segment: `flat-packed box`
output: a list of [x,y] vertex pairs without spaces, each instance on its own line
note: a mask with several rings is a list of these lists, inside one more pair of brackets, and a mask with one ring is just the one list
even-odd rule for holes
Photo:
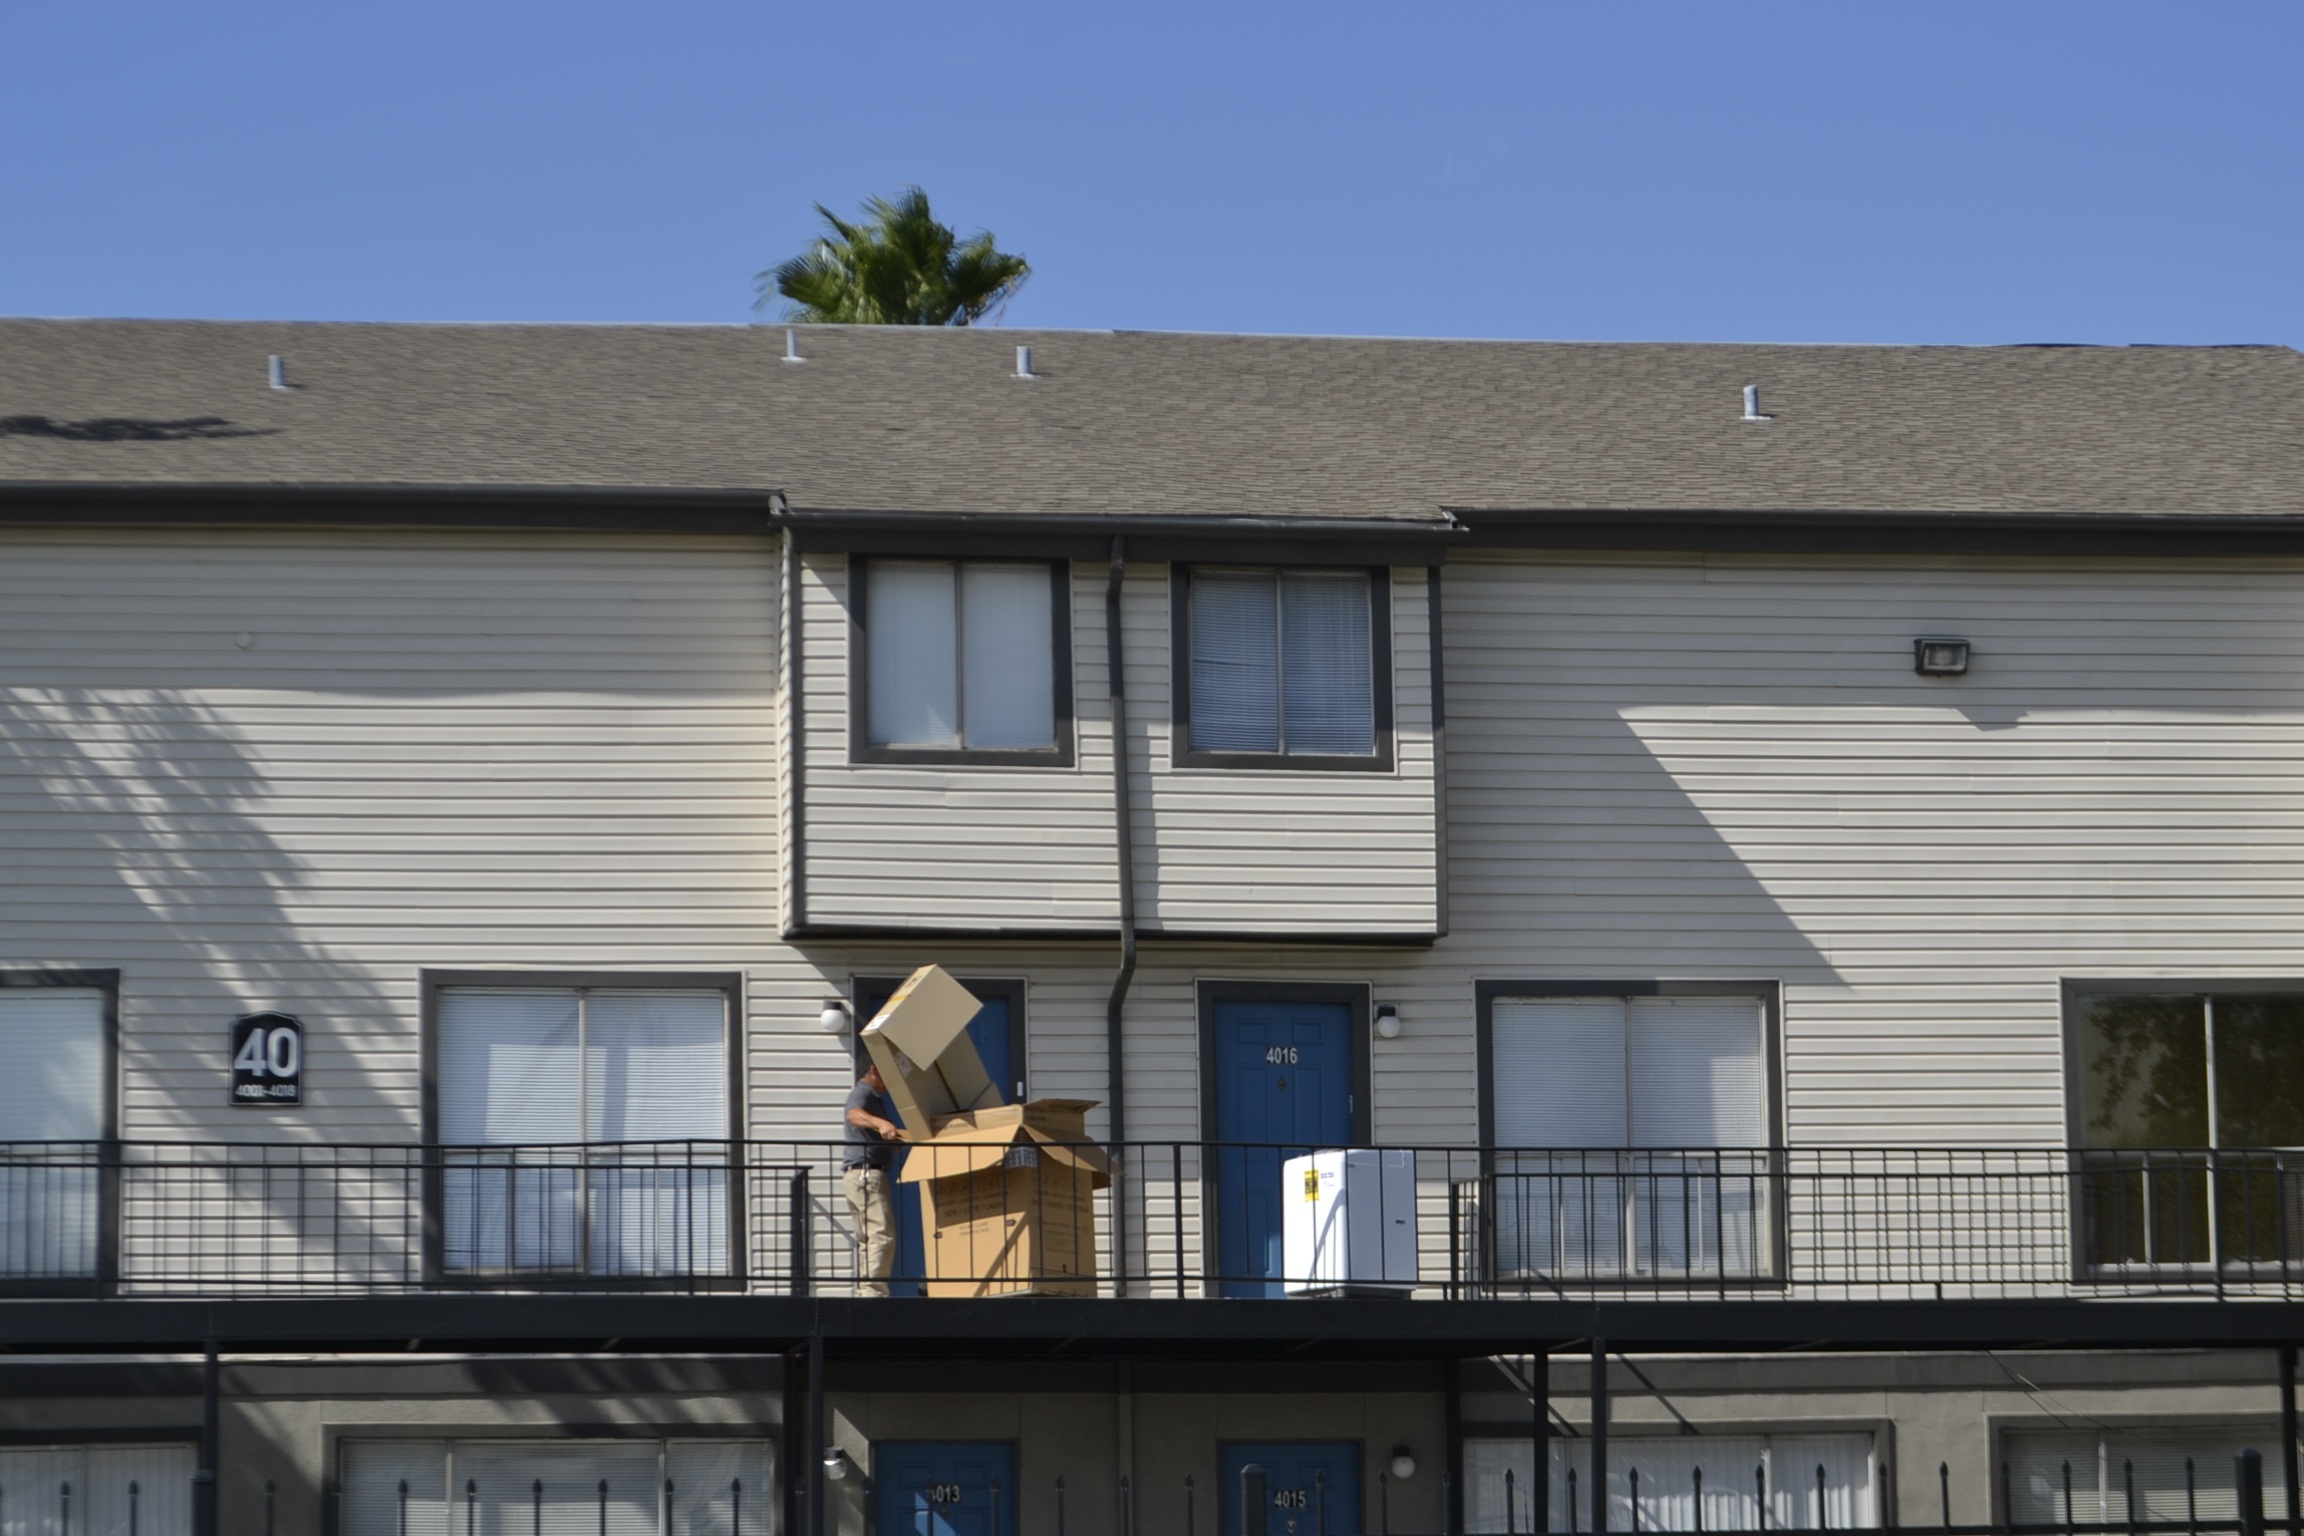
[[862,1031],[861,1037],[905,1126],[917,1131],[948,1115],[997,1107],[1005,1101],[965,1031],[983,1003],[939,966],[927,965],[914,971]]
[[1109,1164],[1100,1150],[1087,1142],[1084,1117],[1094,1101],[1050,1099],[953,1115],[937,1121],[932,1135],[909,1146],[900,1179],[921,1186],[926,1292],[935,1297],[980,1297],[1010,1295],[1094,1295],[1097,1287],[1096,1228],[1093,1193],[1109,1184]]

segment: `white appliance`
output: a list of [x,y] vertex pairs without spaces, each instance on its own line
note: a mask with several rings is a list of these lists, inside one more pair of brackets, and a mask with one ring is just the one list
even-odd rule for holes
[[1290,1296],[1407,1295],[1417,1283],[1416,1197],[1414,1152],[1405,1150],[1363,1149],[1319,1151],[1285,1160],[1282,1167],[1284,1291]]

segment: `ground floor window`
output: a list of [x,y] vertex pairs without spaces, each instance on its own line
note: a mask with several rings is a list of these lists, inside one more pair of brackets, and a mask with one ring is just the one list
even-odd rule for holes
[[2276,1517],[2286,1508],[2284,1470],[2277,1429],[2268,1424],[2260,1427],[2135,1428],[2069,1431],[2009,1431],[2004,1446],[2009,1478],[2005,1495],[2017,1524],[2163,1522],[2237,1518],[2235,1457],[2243,1448],[2256,1447],[2262,1454],[2266,1509]]
[[65,1536],[81,1532],[137,1532],[139,1536],[189,1536],[192,1529],[191,1479],[195,1470],[195,1450],[183,1445],[23,1447],[0,1449],[0,1529],[10,1536]]
[[771,1452],[766,1441],[621,1439],[612,1441],[348,1440],[343,1447],[340,1531],[346,1536],[528,1536],[766,1536],[772,1527]]
[[2085,1256],[2095,1269],[2284,1269],[2304,1258],[2304,1160],[2295,1149],[2304,1147],[2304,990],[2191,993],[2076,986],[2069,1005],[2074,1145],[2081,1150],[2081,1218]]
[[[1700,1437],[1613,1437],[1607,1474],[1610,1531],[1712,1531],[1870,1528],[1879,1525],[1873,1438],[1868,1433],[1734,1436],[1706,1434]],[[1566,1437],[1550,1440],[1550,1525],[1533,1525],[1531,1439],[1467,1439],[1464,1450],[1465,1526],[1470,1533],[1590,1530],[1590,1441]],[[1702,1526],[1695,1518],[1701,1488]],[[1632,1502],[1637,1479],[1637,1521]]]
[[97,1272],[101,1201],[99,1143],[108,1134],[110,1091],[106,1057],[108,997],[102,988],[0,985],[0,1057],[10,1064],[0,1076],[0,1278],[24,1280],[83,1278]]
[[435,1072],[439,1139],[443,1145],[441,1263],[449,1273],[535,1273],[634,1277],[718,1275],[731,1271],[729,996],[718,988],[456,987],[437,994]]
[[1489,1227],[1498,1277],[1615,1275],[1756,1279],[1770,1268],[1768,989],[1650,995],[1527,993],[1484,987],[1487,1108],[1496,1152]]

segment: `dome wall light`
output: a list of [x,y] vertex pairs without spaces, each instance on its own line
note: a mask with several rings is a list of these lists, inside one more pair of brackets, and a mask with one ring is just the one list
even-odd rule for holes
[[1397,1005],[1390,1003],[1380,1003],[1375,1006],[1373,1029],[1378,1038],[1386,1040],[1397,1039],[1402,1032],[1402,1024]]
[[1395,1480],[1404,1481],[1412,1479],[1418,1466],[1408,1445],[1401,1444],[1394,1447],[1389,1467],[1390,1473]]
[[823,1471],[827,1480],[833,1482],[845,1482],[856,1468],[844,1450],[836,1447],[823,1456]]
[[828,1034],[838,1035],[846,1032],[852,1023],[852,1015],[848,1002],[839,998],[826,999],[819,1017],[820,1027]]

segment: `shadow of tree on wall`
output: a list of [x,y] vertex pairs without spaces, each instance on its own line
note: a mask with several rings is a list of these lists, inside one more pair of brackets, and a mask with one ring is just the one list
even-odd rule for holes
[[[0,965],[119,969],[121,976],[120,1122],[126,1147],[121,1182],[120,1276],[125,1292],[202,1287],[254,1293],[285,1284],[325,1282],[328,1267],[374,1278],[417,1273],[416,1123],[403,1116],[399,1147],[344,1159],[325,1155],[330,1109],[355,1109],[372,1127],[390,1096],[365,1054],[346,1048],[347,1023],[366,1033],[392,1027],[396,1010],[360,968],[333,955],[294,920],[287,899],[305,880],[300,861],[251,812],[268,791],[263,770],[215,709],[171,691],[49,688],[0,689]],[[290,1110],[235,1110],[230,1103],[229,1020],[271,1007],[307,1018],[306,1104]]]

